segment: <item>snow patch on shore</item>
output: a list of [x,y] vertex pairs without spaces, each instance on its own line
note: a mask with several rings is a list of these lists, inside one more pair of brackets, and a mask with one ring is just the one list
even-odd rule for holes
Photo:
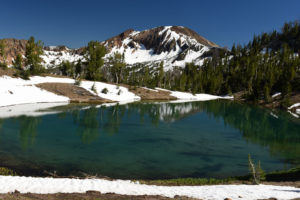
[[[6,76],[2,76],[0,79],[0,95],[1,97],[0,106],[7,106],[21,104],[39,103],[62,102],[69,102],[69,98],[64,96],[60,96],[55,94],[39,88],[35,86],[35,84],[46,83],[65,83],[74,84],[75,80],[70,78],[47,77],[35,76],[30,78],[30,80],[25,80],[18,78],[13,78]],[[115,101],[130,102],[140,100],[140,97],[129,91],[127,88],[101,82],[86,81],[82,81],[80,87],[81,87],[103,98]],[[96,93],[90,89],[95,83]],[[102,91],[105,87],[108,91],[105,95]]]
[[236,199],[240,199],[239,196],[243,199],[267,199],[271,197],[275,197],[278,199],[292,199],[300,197],[300,190],[299,188],[284,186],[262,185],[224,185],[202,186],[160,186],[140,184],[141,183],[124,180],[113,180],[113,181],[101,179],[81,179],[59,178],[39,178],[12,176],[0,176],[0,193],[6,193],[13,192],[16,190],[22,193],[35,193],[42,194],[65,193],[84,193],[91,190],[103,193],[114,193],[124,195],[158,195],[172,198],[177,195],[203,199],[222,199],[227,198]]
[[13,78],[5,76],[4,77],[0,77],[0,96],[1,98],[0,103],[0,107],[3,106],[22,104],[36,103],[51,102],[68,102],[69,98],[68,97],[60,96],[55,94],[39,88],[33,85],[34,83],[31,81],[26,81],[22,79],[18,78]]
[[219,99],[233,99],[233,97],[231,96],[224,96],[224,97],[207,94],[193,94],[185,92],[173,91],[165,89],[159,88],[155,88],[158,90],[166,91],[170,92],[170,95],[176,97],[176,98],[181,101],[173,101],[175,102],[179,102],[196,101],[205,101]]
[[[113,101],[125,102],[129,101],[130,102],[135,101],[139,101],[141,98],[128,90],[127,88],[120,86],[109,84],[101,82],[83,81],[82,82],[80,86],[84,88],[90,92],[103,98],[112,100]],[[96,93],[90,89],[94,86],[96,91]],[[105,88],[107,89],[107,93],[106,94],[102,92]]]
[[[70,78],[48,77],[34,76],[29,79],[31,80],[25,80],[18,78],[14,78],[7,76],[2,76],[0,79],[0,95],[1,97],[0,106],[8,106],[21,104],[40,103],[67,102],[69,102],[69,98],[64,96],[57,95],[42,89],[35,86],[36,84],[45,83],[65,83],[74,84],[75,80]],[[102,98],[108,99],[113,101],[122,102],[132,102],[141,100],[141,98],[128,90],[128,88],[111,84],[101,82],[87,81],[82,81],[80,87],[81,87],[98,96]],[[218,99],[230,99],[234,98],[229,96],[223,97],[206,94],[196,94],[194,95],[190,93],[166,90],[166,89],[157,88],[155,89],[150,89],[148,90],[155,91],[161,90],[165,91],[169,91],[171,95],[177,98],[179,102],[198,101],[204,101]],[[104,91],[105,87],[107,90],[106,94]],[[94,90],[92,90],[93,84],[94,86]]]

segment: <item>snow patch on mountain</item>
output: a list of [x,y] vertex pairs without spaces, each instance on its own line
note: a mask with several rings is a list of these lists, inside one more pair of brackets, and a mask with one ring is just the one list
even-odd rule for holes
[[43,59],[43,65],[47,68],[59,65],[60,64],[63,62],[69,61],[70,62],[77,62],[80,60],[85,61],[85,60],[84,56],[77,54],[73,52],[68,49],[61,51],[55,51],[53,50],[57,47],[51,45],[50,50],[44,50],[44,54],[40,57]]

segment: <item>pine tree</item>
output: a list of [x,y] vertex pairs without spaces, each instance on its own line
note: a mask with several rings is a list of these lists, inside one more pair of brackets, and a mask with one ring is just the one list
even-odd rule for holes
[[114,78],[114,82],[118,84],[118,83],[123,81],[122,76],[123,69],[126,67],[126,64],[124,60],[124,53],[123,55],[119,53],[114,53],[114,55],[113,56],[109,58],[109,64],[111,68],[111,72]]
[[[162,87],[164,80],[163,81],[164,77],[164,62],[162,61],[159,66],[158,81],[158,86],[161,87]],[[165,87],[164,85],[163,87]]]
[[179,86],[179,90],[184,91],[186,90],[186,87],[187,77],[185,73],[183,73],[180,77]]
[[0,66],[3,68],[7,68],[6,61],[6,54],[5,50],[6,46],[5,40],[0,40],[0,57],[2,58],[2,62],[0,62]]
[[75,69],[74,63],[72,63],[68,61],[63,61],[59,66],[59,70],[61,71],[62,75],[67,76],[75,77],[74,76],[75,71],[74,67]]
[[264,98],[266,102],[270,102],[271,99],[270,94],[270,89],[268,85],[266,84],[265,83],[264,90]]
[[21,54],[17,54],[16,58],[13,62],[13,65],[15,69],[19,70],[23,70],[23,58]]
[[41,65],[42,59],[40,56],[43,54],[43,44],[39,40],[36,44],[33,36],[31,36],[28,41],[26,45],[25,58],[25,66],[29,69],[31,74],[39,74],[43,72],[44,70],[43,66]]
[[98,42],[96,41],[90,41],[88,44],[87,50],[86,51],[87,55],[86,58],[87,62],[86,73],[86,78],[90,80],[102,80],[103,78],[103,77],[101,70],[102,65],[103,67],[104,62],[103,57],[105,56],[106,52],[106,51],[105,47]]
[[81,60],[78,60],[78,61],[75,66],[75,72],[74,77],[75,79],[81,77],[82,69],[82,64]]

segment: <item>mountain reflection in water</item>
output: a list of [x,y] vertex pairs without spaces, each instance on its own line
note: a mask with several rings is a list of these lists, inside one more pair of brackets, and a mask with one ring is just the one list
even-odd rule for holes
[[[267,170],[273,170],[288,166],[295,166],[300,164],[300,123],[298,119],[291,118],[286,112],[277,112],[278,119],[272,116],[270,110],[258,108],[254,106],[240,104],[230,101],[217,101],[177,103],[133,103],[124,105],[106,106],[59,106],[52,109],[54,114],[47,114],[43,116],[23,116],[0,119],[0,152],[7,160],[0,159],[0,164],[20,170],[13,161],[8,161],[11,157],[17,158],[23,162],[35,159],[37,164],[49,170],[58,170],[62,175],[67,175],[81,171],[88,173],[94,173],[119,178],[148,178],[201,177],[220,177],[228,175],[233,175],[234,171],[230,171],[229,166],[237,166],[237,175],[247,173],[247,154],[251,153],[262,161],[263,168],[265,161]],[[77,154],[81,159],[82,163],[73,157],[72,152]],[[173,166],[178,162],[187,162],[181,166]],[[136,166],[130,168],[122,166],[131,164]],[[67,161],[61,162],[62,157],[67,157]],[[99,160],[93,160],[93,156],[99,156]],[[147,168],[157,169],[156,173]],[[95,164],[95,168],[89,168],[91,164]],[[105,169],[110,166],[115,171]],[[170,169],[159,169],[164,166]],[[231,151],[235,151],[236,155],[232,155]],[[42,159],[42,153],[47,155]],[[186,168],[185,172],[179,171]]]

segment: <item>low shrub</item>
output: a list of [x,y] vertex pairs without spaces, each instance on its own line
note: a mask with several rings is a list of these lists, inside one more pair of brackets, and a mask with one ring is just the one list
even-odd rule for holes
[[4,167],[0,167],[0,175],[5,176],[16,176],[17,175],[16,172],[15,172],[12,170]]
[[101,92],[102,93],[107,94],[108,93],[108,89],[107,88],[103,88]]
[[122,90],[120,89],[117,94],[118,95],[120,95],[122,92]]
[[76,79],[74,85],[79,86],[80,86],[82,81],[81,82],[81,78],[77,78],[79,79]]
[[96,83],[94,83],[91,88],[92,91],[97,94],[97,90],[95,84]]

